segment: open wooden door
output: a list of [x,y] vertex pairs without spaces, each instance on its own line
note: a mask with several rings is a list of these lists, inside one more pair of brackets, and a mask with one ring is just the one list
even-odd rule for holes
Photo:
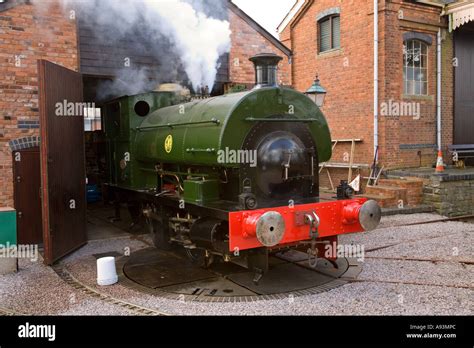
[[84,119],[82,115],[83,111],[79,103],[83,103],[83,88],[81,74],[44,60],[38,60],[39,83],[40,123],[41,145],[41,175],[42,197],[43,236],[45,260],[45,264],[51,264],[86,243],[86,186],[84,138]]

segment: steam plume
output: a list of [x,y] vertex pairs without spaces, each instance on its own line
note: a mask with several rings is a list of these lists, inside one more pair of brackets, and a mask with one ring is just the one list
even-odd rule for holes
[[151,23],[156,20],[156,13],[160,16],[163,21],[160,25],[159,31],[173,41],[177,49],[187,75],[195,89],[199,86],[208,86],[211,90],[214,84],[217,71],[217,63],[220,56],[230,50],[230,31],[228,22],[223,21],[208,17],[203,12],[196,12],[190,4],[176,0],[145,0],[146,7],[151,9],[146,13],[147,23]]
[[[176,76],[180,70],[184,71],[190,83],[195,90],[202,86],[208,86],[211,91],[216,79],[219,58],[230,49],[230,29],[229,22],[221,17],[224,11],[223,0],[64,0],[60,0],[67,11],[74,9],[81,20],[94,30],[94,34],[109,43],[119,43],[123,44],[123,40],[132,37],[134,41],[126,44],[134,50],[146,52],[160,62],[161,68],[157,71],[148,71],[138,66],[123,67],[116,75],[120,81],[105,84],[106,88],[119,89],[124,94],[132,94],[149,90],[153,83],[180,79]],[[39,7],[44,7],[45,1],[35,0],[34,4]],[[113,94],[113,91],[102,91],[98,94]],[[220,12],[215,17],[211,14],[216,11]]]

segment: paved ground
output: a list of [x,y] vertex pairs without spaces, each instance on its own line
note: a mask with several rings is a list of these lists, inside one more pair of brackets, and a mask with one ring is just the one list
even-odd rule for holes
[[[405,216],[393,216],[384,218],[379,229],[366,233],[343,236],[340,243],[363,245],[366,252],[362,272],[356,281],[325,293],[282,300],[220,304],[171,301],[140,293],[118,284],[110,287],[100,288],[95,285],[95,259],[92,254],[114,251],[121,253],[128,250],[134,251],[148,246],[142,241],[126,236],[113,239],[93,241],[63,261],[67,268],[77,279],[101,292],[130,303],[172,314],[185,315],[362,315],[472,315],[474,311],[474,225],[460,222],[435,223],[424,225],[400,226],[412,222],[440,219],[436,214],[416,214]],[[48,267],[25,260],[20,260],[20,273],[0,277],[0,307],[27,314],[68,315],[127,315],[134,314],[122,307],[101,301],[74,289],[64,282]]]

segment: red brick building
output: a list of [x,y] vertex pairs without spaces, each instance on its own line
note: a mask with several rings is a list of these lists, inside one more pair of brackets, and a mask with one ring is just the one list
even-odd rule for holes
[[[437,139],[437,34],[441,33],[442,46],[441,59],[442,64],[441,79],[441,146],[448,163],[448,146],[454,144],[474,144],[473,114],[474,90],[473,60],[474,50],[472,15],[473,2],[458,1],[447,6],[441,1],[426,1],[378,0],[378,33],[379,37],[378,62],[378,128],[379,162],[387,168],[413,167],[432,164],[436,161]],[[334,139],[358,138],[363,141],[356,146],[354,162],[367,165],[373,162],[374,153],[374,1],[299,0],[279,27],[281,41],[293,50],[292,83],[297,90],[304,91],[310,87],[315,75],[319,74],[322,85],[328,92],[323,110],[328,120]],[[333,162],[348,162],[348,145],[341,144],[336,146]],[[451,32],[450,25],[455,20],[456,12],[463,24]],[[456,109],[453,103],[460,103]]]
[[[139,47],[132,44],[137,39],[131,36],[119,52],[111,51],[110,47],[100,35],[93,35],[93,31],[101,32],[101,28],[89,28],[80,13],[72,13],[59,5],[59,1],[49,1],[50,5],[47,11],[41,10],[33,3],[22,0],[6,0],[0,3],[0,206],[18,206],[14,190],[14,164],[12,152],[18,150],[25,151],[29,150],[38,151],[39,140],[39,115],[37,59],[43,59],[81,73],[83,77],[85,102],[97,102],[96,88],[98,83],[115,78],[119,69],[123,66],[123,57],[128,57],[135,62],[138,54],[144,65],[152,70],[158,67],[160,62],[148,52],[140,52],[146,41]],[[228,55],[222,57],[216,83],[218,93],[234,85],[252,85],[254,81],[253,64],[247,59],[255,54],[263,52],[273,52],[285,58],[280,64],[280,83],[287,85],[291,84],[289,59],[291,51],[231,2],[224,4],[226,8],[224,18],[229,20],[231,29],[231,50]],[[30,178],[39,186],[39,160],[34,159]],[[32,187],[29,200],[40,202],[38,187]]]
[[236,6],[229,1],[229,19],[232,33],[231,36],[232,46],[229,59],[229,80],[237,84],[253,85],[255,79],[254,66],[249,60],[249,57],[263,52],[276,54],[284,58],[279,65],[279,83],[282,85],[291,85],[291,66],[289,60],[291,56],[291,52],[289,48],[284,45]]
[[[0,206],[12,206],[14,194],[13,185],[13,171],[12,150],[37,147],[39,143],[39,117],[37,59],[46,59],[73,70],[77,71],[79,66],[79,60],[76,27],[75,22],[68,19],[61,8],[54,4],[47,13],[37,12],[32,5],[24,4],[20,1],[8,1],[0,4]],[[39,172],[31,174],[39,179]]]

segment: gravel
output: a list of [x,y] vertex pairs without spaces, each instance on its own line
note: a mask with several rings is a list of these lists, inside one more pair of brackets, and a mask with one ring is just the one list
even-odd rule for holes
[[[343,236],[341,242],[363,244],[367,250],[362,272],[356,281],[324,293],[299,297],[290,296],[286,299],[233,303],[208,303],[176,301],[145,294],[118,284],[108,287],[97,287],[96,282],[96,259],[91,255],[114,251],[122,254],[128,250],[132,252],[150,246],[142,241],[128,238],[94,241],[89,243],[63,261],[68,270],[79,280],[105,294],[145,307],[176,315],[472,315],[474,311],[473,247],[474,225],[456,222],[400,227],[394,226],[408,223],[440,218],[433,214],[416,214],[405,216],[392,216],[384,218],[382,228],[370,232]],[[50,268],[22,259],[20,273],[0,277],[0,306],[31,314],[84,315],[130,315],[124,308],[94,299],[69,287]],[[405,257],[437,261],[400,260]],[[458,248],[454,254],[453,248]]]
[[339,238],[339,242],[343,244],[355,244],[364,246],[366,252],[383,247],[391,246],[395,244],[420,241],[426,241],[434,238],[443,237],[450,237],[461,232],[470,232],[474,231],[474,224],[468,224],[460,222],[439,222],[434,224],[405,226],[396,226],[379,228],[373,231],[363,233],[359,233],[347,235],[343,235]]
[[376,260],[366,259],[363,265],[361,274],[359,275],[358,280],[397,282],[404,282],[425,285],[436,285],[458,287],[472,287],[474,279],[474,265],[466,265],[455,262],[437,262],[423,261],[425,262],[413,261],[385,260]]
[[435,213],[420,213],[418,214],[395,215],[389,216],[383,216],[380,224],[378,228],[393,227],[393,226],[402,225],[424,221],[433,221],[438,220],[446,218]]
[[136,314],[119,307],[118,306],[94,299],[89,299],[76,304],[72,305],[60,315],[85,316],[95,315],[102,316],[108,316],[106,315],[115,316],[131,316]]
[[450,232],[446,231],[446,235],[440,237],[415,241],[411,241],[386,248],[373,251],[367,253],[366,257],[393,258],[402,258],[441,261],[450,261],[464,263],[474,263],[474,225],[472,225],[472,231],[464,230],[453,232],[456,227],[451,226]]
[[107,314],[126,315],[130,313],[107,303],[91,298],[83,293],[72,288],[61,280],[53,270],[43,265],[41,260],[35,263],[28,260],[23,260],[19,260],[20,272],[0,277],[0,307],[6,308],[22,314],[41,315],[66,315],[70,314],[87,315],[100,315]]
[[[290,297],[282,300],[260,301],[245,303],[214,303],[184,302],[169,300],[141,293],[118,284],[111,287],[100,289],[105,293],[124,300],[171,314],[178,315],[356,315],[380,315],[384,314],[411,315],[421,315],[425,314],[438,315],[467,315],[473,313],[472,300],[473,290],[469,289],[451,287],[450,281],[445,281],[447,286],[439,286],[400,284],[395,284],[373,281],[362,281],[367,278],[379,273],[372,264],[361,278],[362,282],[355,282],[321,294],[298,297]],[[74,267],[74,275],[84,282],[93,281],[87,272],[87,266]],[[388,276],[389,271],[383,273]]]

